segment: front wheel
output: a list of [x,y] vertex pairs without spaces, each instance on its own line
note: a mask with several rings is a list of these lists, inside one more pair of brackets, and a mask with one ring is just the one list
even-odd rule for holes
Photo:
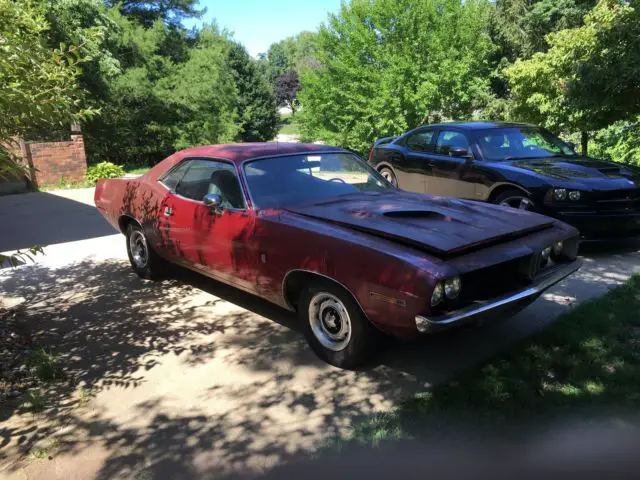
[[372,355],[379,344],[380,336],[379,332],[372,326],[350,294],[340,287],[330,282],[317,280],[313,282],[302,292],[298,307],[298,314],[305,335],[310,346],[319,357],[328,363],[340,368],[353,368],[366,362]]
[[535,205],[525,192],[515,189],[510,189],[500,194],[494,199],[493,203],[503,206],[505,206],[522,210],[532,211],[536,211]]
[[158,255],[149,245],[146,237],[141,227],[136,224],[131,224],[127,227],[126,234],[126,243],[128,256],[133,270],[143,279],[156,280],[160,279],[166,275],[168,265],[167,261]]
[[395,187],[398,187],[398,184],[397,179],[394,173],[390,168],[386,167],[382,167],[381,169],[380,167],[379,173],[390,183]]

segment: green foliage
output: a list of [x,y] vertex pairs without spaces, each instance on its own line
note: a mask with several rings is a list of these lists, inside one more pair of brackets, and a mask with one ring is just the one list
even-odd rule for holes
[[400,133],[408,128],[440,118],[469,118],[474,110],[486,104],[489,97],[489,73],[491,69],[487,59],[493,48],[487,28],[491,4],[483,0],[458,1],[454,0],[354,0],[349,4],[344,3],[339,14],[331,15],[327,24],[321,27],[317,41],[317,58],[321,67],[301,72],[302,91],[298,95],[303,108],[301,119],[304,137],[321,139],[365,152],[376,137]]
[[94,166],[88,167],[86,175],[87,180],[89,181],[91,185],[95,185],[98,179],[102,179],[115,178],[122,177],[125,173],[123,167],[109,162],[101,162]]
[[43,5],[29,0],[0,0],[0,106],[0,174],[19,173],[12,161],[11,154],[3,147],[12,140],[39,129],[53,128],[89,117],[97,112],[85,106],[85,93],[78,85],[78,78],[81,73],[80,64],[87,60],[88,46],[97,43],[102,32],[95,29],[86,30],[82,43],[60,45],[54,48],[47,45],[46,36],[49,25],[45,17]]
[[603,0],[585,17],[583,26],[550,34],[547,38],[550,48],[546,53],[537,53],[528,60],[520,60],[506,69],[513,95],[513,115],[518,118],[541,124],[561,131],[594,131],[608,126],[617,121],[634,119],[640,112],[640,89],[637,85],[637,77],[640,66],[640,13],[632,4],[622,4],[616,0]]
[[230,70],[235,86],[237,97],[236,105],[237,113],[237,122],[239,129],[236,140],[245,142],[266,141],[273,139],[277,132],[278,119],[275,100],[273,92],[266,80],[261,74],[255,61],[251,59],[244,47],[236,43],[231,43],[227,59],[227,65]]
[[199,18],[205,13],[206,9],[199,10],[197,7],[199,0],[157,0],[153,1],[137,0],[104,0],[107,5],[118,8],[121,13],[130,17],[143,25],[148,26],[159,20],[174,25],[186,18]]
[[38,347],[30,353],[29,360],[29,366],[35,373],[39,379],[46,381],[53,380],[60,377],[61,373],[61,368],[57,359],[55,356],[49,353],[43,347]]
[[598,158],[640,166],[640,118],[633,122],[618,122],[596,133],[593,144],[590,148],[591,155]]
[[43,246],[36,245],[25,250],[19,250],[14,253],[10,255],[6,255],[0,254],[0,268],[7,264],[11,266],[11,267],[15,267],[22,263],[26,263],[28,261],[33,261],[35,256],[39,254],[44,255]]
[[[28,391],[27,397],[27,401],[32,410],[36,412],[43,410],[47,403],[47,399],[40,389],[33,389]],[[47,455],[47,451],[43,449],[37,449],[34,454],[34,458],[43,458]]]
[[261,55],[261,63],[263,72],[271,84],[275,85],[276,80],[281,76],[292,71],[299,72],[319,66],[317,55],[317,33],[313,32],[304,31],[296,35],[272,44],[269,48],[266,54]]

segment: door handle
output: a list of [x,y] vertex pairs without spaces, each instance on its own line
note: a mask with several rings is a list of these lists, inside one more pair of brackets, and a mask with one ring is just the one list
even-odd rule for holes
[[164,215],[167,217],[169,217],[173,215],[173,209],[170,207],[165,207],[164,211]]

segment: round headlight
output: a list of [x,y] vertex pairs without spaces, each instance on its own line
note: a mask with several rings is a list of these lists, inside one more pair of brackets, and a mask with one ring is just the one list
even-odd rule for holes
[[552,247],[547,247],[543,249],[541,253],[542,260],[546,261],[547,260],[549,259],[550,255],[551,255]]
[[444,293],[444,289],[442,283],[443,282],[439,282],[435,285],[434,290],[431,299],[431,306],[435,306],[441,302],[443,298]]
[[558,189],[554,189],[554,199],[557,200],[564,201],[567,197],[567,193],[566,189],[562,188],[556,188]]
[[573,201],[577,201],[580,200],[581,196],[581,192],[579,191],[570,191],[568,194],[569,199]]
[[460,293],[462,285],[461,284],[461,278],[457,276],[447,280],[444,287],[445,294],[449,299],[453,299],[457,298]]
[[553,254],[555,255],[559,255],[562,251],[564,246],[562,241],[557,241],[559,242],[554,243],[553,248]]

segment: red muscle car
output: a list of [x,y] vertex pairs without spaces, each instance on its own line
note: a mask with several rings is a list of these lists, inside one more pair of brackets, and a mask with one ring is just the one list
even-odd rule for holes
[[207,146],[181,151],[165,159],[140,178],[99,180],[95,193],[96,206],[112,225],[126,235],[126,245],[133,270],[144,279],[160,277],[171,263],[179,264],[298,312],[300,323],[313,350],[324,360],[339,367],[351,368],[366,360],[375,350],[382,333],[406,339],[467,323],[512,314],[535,300],[543,291],[578,269],[578,230],[560,221],[529,212],[476,202],[401,192],[354,154],[344,149],[318,145],[268,143]]

